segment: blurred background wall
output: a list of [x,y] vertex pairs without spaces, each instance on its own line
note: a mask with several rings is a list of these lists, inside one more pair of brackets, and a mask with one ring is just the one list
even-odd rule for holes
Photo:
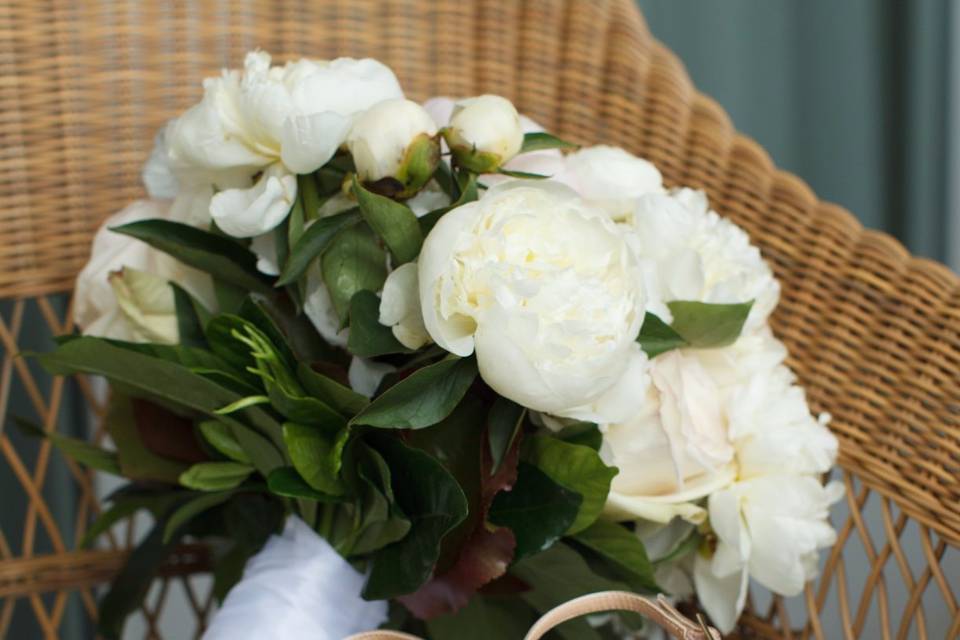
[[960,8],[953,0],[637,0],[653,34],[668,45],[685,64],[696,86],[724,106],[739,130],[754,138],[768,151],[777,165],[804,178],[821,198],[848,208],[867,225],[896,235],[912,252],[960,266],[960,226],[950,219],[957,200],[952,193],[958,147],[957,128],[952,126],[951,85],[955,87],[951,46],[960,34],[953,24]]

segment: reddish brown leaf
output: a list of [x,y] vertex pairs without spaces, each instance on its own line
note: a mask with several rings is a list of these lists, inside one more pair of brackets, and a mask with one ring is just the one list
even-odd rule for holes
[[420,619],[428,619],[455,611],[466,605],[478,589],[505,574],[514,554],[515,540],[512,532],[504,527],[494,530],[481,527],[466,543],[456,564],[445,574],[434,578],[413,594],[402,596],[397,599]]
[[132,399],[134,419],[138,434],[145,448],[155,455],[168,459],[191,464],[204,461],[209,459],[198,442],[192,422],[188,419],[177,415],[158,405],[142,399]]

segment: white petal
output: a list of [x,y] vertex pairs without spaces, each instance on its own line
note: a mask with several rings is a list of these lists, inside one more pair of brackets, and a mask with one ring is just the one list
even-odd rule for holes
[[281,138],[281,160],[294,173],[303,174],[313,172],[332,158],[338,148],[345,140],[351,124],[351,118],[329,111],[305,115],[296,115],[288,117],[284,123]]
[[339,347],[346,347],[349,334],[349,329],[340,330],[340,320],[335,310],[327,288],[323,280],[318,260],[307,270],[306,290],[303,303],[304,311],[308,318],[327,343]]
[[297,195],[297,185],[296,176],[288,172],[281,165],[275,164],[267,168],[260,177],[255,185],[246,189],[228,189],[213,196],[210,205],[210,213],[217,225],[226,233],[235,237],[250,237],[260,235],[271,230],[281,223],[287,216]]
[[269,232],[253,238],[250,245],[250,249],[257,255],[257,268],[261,273],[271,276],[277,276],[280,272],[277,255],[276,236],[275,232]]
[[358,393],[371,398],[378,388],[384,376],[396,370],[393,366],[368,359],[354,357],[351,361],[348,371],[348,378],[351,388]]
[[384,284],[379,311],[379,324],[391,327],[394,335],[401,344],[410,349],[417,349],[430,342],[430,338],[424,326],[419,300],[418,271],[416,263],[405,263],[390,273]]
[[156,135],[153,149],[142,170],[141,177],[149,197],[153,199],[173,199],[177,195],[179,188],[179,183],[170,165],[168,147],[166,141],[166,131],[169,125],[165,125]]
[[699,601],[717,628],[724,633],[732,631],[745,605],[748,582],[748,575],[745,569],[723,578],[716,577],[711,571],[711,562],[697,553],[694,562],[694,581]]

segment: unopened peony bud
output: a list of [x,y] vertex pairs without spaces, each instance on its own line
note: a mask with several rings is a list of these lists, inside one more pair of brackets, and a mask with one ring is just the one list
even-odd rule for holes
[[174,295],[172,288],[167,280],[151,273],[125,267],[117,271],[112,272],[109,276],[110,283],[116,296],[118,305],[129,326],[134,338],[138,340],[175,345],[179,340],[179,334]]
[[455,107],[448,126],[443,130],[443,134],[458,164],[476,173],[493,173],[518,153],[522,147],[524,135],[519,115],[513,104],[505,98],[494,95],[485,95],[460,101]]
[[439,161],[440,150],[436,124],[428,113],[417,103],[404,99],[392,99],[378,103],[358,117],[347,138],[347,145],[353,157],[359,178],[372,190],[393,197],[407,198],[417,193],[432,176]]

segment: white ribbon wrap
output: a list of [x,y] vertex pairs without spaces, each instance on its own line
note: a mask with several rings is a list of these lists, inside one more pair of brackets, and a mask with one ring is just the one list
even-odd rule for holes
[[307,638],[314,640],[340,640],[352,634],[375,629],[387,619],[387,601],[365,601],[360,595],[367,577],[356,571],[334,549],[299,518],[290,516],[281,535],[272,536],[261,551],[248,561],[242,579],[231,590],[203,636],[203,640],[235,640],[249,638],[268,640]]

